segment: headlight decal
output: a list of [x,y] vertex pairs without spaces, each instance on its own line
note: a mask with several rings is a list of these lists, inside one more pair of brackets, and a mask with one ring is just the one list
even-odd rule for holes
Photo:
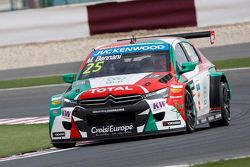
[[169,94],[169,88],[163,88],[165,89],[161,89],[157,91],[145,94],[146,99],[153,100],[151,99],[163,98],[167,98]]
[[72,107],[76,106],[77,102],[76,100],[73,100],[65,98],[62,100],[62,107]]

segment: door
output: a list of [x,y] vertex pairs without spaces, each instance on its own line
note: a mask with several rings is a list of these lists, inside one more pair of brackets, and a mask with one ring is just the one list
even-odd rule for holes
[[185,62],[192,62],[197,63],[197,65],[193,71],[188,72],[181,74],[183,77],[187,79],[193,94],[195,105],[197,112],[197,117],[204,115],[208,113],[209,113],[209,82],[210,82],[209,78],[209,74],[207,69],[201,70],[200,65],[201,62],[199,57],[192,45],[187,42],[182,42],[175,45],[175,52],[176,58],[177,68],[180,73],[181,69],[181,64]]

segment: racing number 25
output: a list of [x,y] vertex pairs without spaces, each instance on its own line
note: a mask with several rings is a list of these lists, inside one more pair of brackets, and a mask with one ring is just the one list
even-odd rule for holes
[[98,62],[96,63],[91,63],[87,65],[87,69],[82,73],[84,74],[88,74],[92,71],[93,72],[97,72],[101,70],[104,63],[105,62]]

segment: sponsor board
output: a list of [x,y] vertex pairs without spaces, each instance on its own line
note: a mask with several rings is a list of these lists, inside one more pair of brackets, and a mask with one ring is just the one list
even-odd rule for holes
[[106,125],[108,126],[95,127],[91,127],[90,131],[91,135],[96,136],[100,136],[113,135],[124,134],[128,134],[133,133],[134,127],[133,125]]
[[104,113],[117,112],[122,112],[126,110],[123,108],[119,108],[118,109],[114,109],[100,110],[96,110],[91,112],[95,114],[98,113]]
[[171,84],[171,88],[180,89],[184,88],[183,87],[183,85],[179,85]]
[[111,77],[107,79],[105,84],[117,84],[124,83],[124,81],[128,78],[125,76],[117,76],[115,77]]
[[163,126],[172,126],[181,125],[181,121],[179,120],[176,120],[172,121],[165,121],[163,122]]
[[87,62],[87,65],[89,63],[98,62],[102,62],[112,60],[117,60],[121,59],[121,55],[111,55],[107,56],[97,56],[96,58],[94,57],[90,57]]
[[178,99],[182,98],[182,96],[170,96],[171,99]]
[[65,136],[65,132],[53,132],[52,136],[53,134],[53,137],[64,137]]
[[93,89],[89,90],[92,94],[97,93],[102,93],[107,91],[110,92],[115,91],[113,92],[118,91],[124,91],[125,90],[130,91],[134,90],[134,89],[128,86],[121,86],[119,87],[114,87],[100,88]]
[[154,51],[169,50],[169,45],[163,44],[145,44],[147,45],[140,44],[142,45],[132,46],[127,46],[115,48],[105,49],[93,51],[91,54],[91,57],[103,56],[110,55],[124,54],[129,53],[141,52]]

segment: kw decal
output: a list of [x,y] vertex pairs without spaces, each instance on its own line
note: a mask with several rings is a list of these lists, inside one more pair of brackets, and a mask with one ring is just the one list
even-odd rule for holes
[[71,112],[67,110],[62,110],[62,117],[67,118],[65,119],[69,119],[71,114]]
[[154,102],[153,104],[153,108],[154,110],[163,109],[161,108],[165,107],[165,101],[157,101],[159,102]]

